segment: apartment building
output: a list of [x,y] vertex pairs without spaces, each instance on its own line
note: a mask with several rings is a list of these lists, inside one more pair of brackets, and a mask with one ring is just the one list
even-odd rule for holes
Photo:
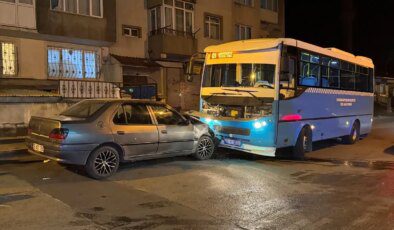
[[66,99],[101,98],[119,97],[121,88],[124,95],[130,94],[135,98],[151,98],[156,97],[181,110],[198,109],[200,78],[195,78],[190,83],[184,78],[185,66],[192,55],[203,52],[205,47],[235,40],[268,37],[284,37],[284,0],[0,0],[0,101],[2,109],[0,113],[0,129],[3,124],[26,124],[31,115],[54,114],[71,104]]
[[145,0],[117,0],[116,30],[117,36],[116,43],[110,47],[112,71],[122,77],[125,86],[147,85],[155,87],[158,97],[175,107],[185,110],[198,108],[199,88],[202,80],[194,77],[193,82],[186,81],[184,74],[185,66],[191,55],[201,52],[208,46],[236,40],[269,37],[284,37],[284,0]]
[[109,48],[116,40],[116,2],[112,0],[0,0],[0,129],[10,124],[17,124],[26,125],[31,115],[46,115],[57,113],[68,106],[72,102],[65,102],[65,99],[76,98],[98,98],[117,97],[119,93],[118,85],[123,81],[115,76],[106,74],[110,68],[107,62],[109,55]]

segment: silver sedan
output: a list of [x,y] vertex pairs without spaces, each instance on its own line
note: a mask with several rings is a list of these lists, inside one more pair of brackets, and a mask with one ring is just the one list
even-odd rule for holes
[[62,163],[84,166],[88,175],[96,179],[101,179],[111,176],[117,171],[120,162],[135,161],[183,155],[191,155],[200,160],[209,159],[213,154],[215,148],[214,143],[214,135],[207,125],[193,118],[186,118],[170,107],[164,104],[156,102],[131,100],[84,100],[72,106],[67,110],[57,116],[47,118],[41,117],[32,117],[29,124],[29,134],[27,140],[29,152]]

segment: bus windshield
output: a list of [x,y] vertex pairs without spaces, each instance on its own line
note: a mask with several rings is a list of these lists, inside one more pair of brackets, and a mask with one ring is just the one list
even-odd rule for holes
[[275,65],[271,64],[215,64],[213,65],[206,65],[203,78],[203,87],[253,87],[274,88],[275,70]]

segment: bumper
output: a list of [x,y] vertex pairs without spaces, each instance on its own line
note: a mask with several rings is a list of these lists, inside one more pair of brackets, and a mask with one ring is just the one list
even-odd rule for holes
[[276,155],[276,148],[272,147],[264,147],[256,146],[245,144],[239,147],[237,146],[224,144],[222,141],[219,145],[219,147],[231,149],[245,152],[263,156],[271,157],[275,157]]
[[[45,142],[33,140],[28,138],[26,141],[27,142],[28,152],[35,155],[48,159],[56,161],[60,163],[76,165],[85,165],[89,156],[90,152],[98,145],[65,145]],[[38,152],[33,150],[33,143],[39,144],[44,146],[44,152]]]

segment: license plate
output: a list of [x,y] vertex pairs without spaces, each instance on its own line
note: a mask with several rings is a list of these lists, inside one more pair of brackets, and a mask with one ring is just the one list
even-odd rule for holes
[[231,139],[227,138],[224,138],[224,144],[236,146],[238,146],[238,147],[242,145],[240,144],[242,144],[240,140]]
[[44,152],[44,146],[42,145],[38,145],[40,144],[33,143],[33,147],[32,145],[34,151],[42,153]]

